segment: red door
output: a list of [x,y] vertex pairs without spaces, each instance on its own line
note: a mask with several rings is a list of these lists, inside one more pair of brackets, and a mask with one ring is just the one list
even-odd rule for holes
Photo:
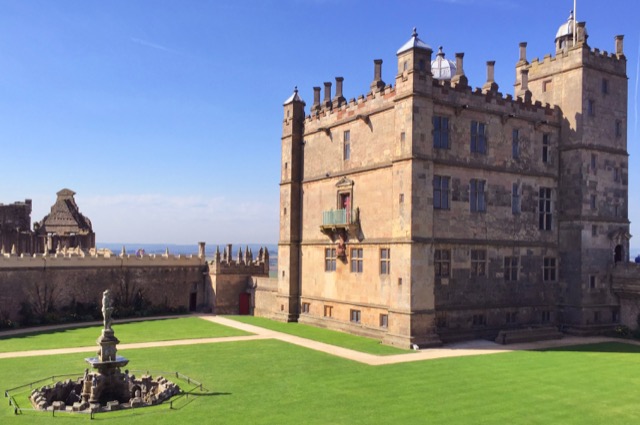
[[250,309],[251,295],[248,293],[241,293],[239,297],[239,314],[242,315],[249,315],[250,313]]

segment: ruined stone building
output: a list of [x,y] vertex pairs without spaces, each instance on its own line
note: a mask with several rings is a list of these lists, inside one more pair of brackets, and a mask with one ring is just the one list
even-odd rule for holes
[[54,252],[66,248],[74,248],[78,247],[86,249],[95,248],[95,234],[92,228],[91,222],[88,218],[81,214],[74,198],[75,192],[68,189],[63,189],[57,193],[57,199],[55,203],[51,208],[51,212],[47,215],[39,222],[34,224],[37,252]]
[[629,244],[626,62],[622,36],[616,36],[612,54],[588,46],[586,25],[571,18],[557,30],[553,56],[529,60],[522,42],[516,69],[515,96],[502,94],[494,78],[494,61],[487,62],[487,80],[481,88],[471,89],[463,68],[463,54],[456,54],[455,63],[446,59],[442,50],[432,59],[432,49],[415,33],[397,52],[397,70],[394,85],[381,81],[381,60],[374,61],[374,79],[367,94],[348,101],[342,94],[343,79],[338,76],[333,97],[330,83],[325,83],[323,100],[320,87],[314,87],[314,100],[308,113],[297,89],[284,105],[280,194],[280,228],[277,295],[270,316],[377,337],[390,344],[427,346],[469,338],[492,337],[525,328],[543,329],[548,337],[559,330],[581,334],[599,333],[620,321],[620,300],[610,287],[614,263],[627,261]]
[[18,202],[8,205],[0,204],[0,252],[10,253],[13,248],[18,252],[32,252],[33,248],[33,234],[31,230],[31,220],[32,202],[29,198],[22,202]]
[[31,230],[31,223],[32,201],[29,199],[9,205],[0,205],[0,250],[4,253],[24,254],[51,253],[65,249],[72,249],[76,248],[87,249],[95,248],[95,234],[92,229],[91,221],[80,212],[74,198],[75,192],[68,189],[63,189],[57,193],[57,200],[51,208],[51,212],[40,221],[33,224],[35,229]]

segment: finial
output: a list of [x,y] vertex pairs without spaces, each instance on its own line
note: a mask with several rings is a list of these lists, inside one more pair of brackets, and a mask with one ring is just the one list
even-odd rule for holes
[[296,85],[294,88],[294,93],[297,94],[298,93],[298,89]]
[[574,14],[572,9],[570,12],[570,14],[568,20],[569,21],[573,20],[574,18]]
[[418,36],[417,29],[416,27],[413,27],[412,37],[416,38]]
[[437,56],[444,57],[443,46],[439,46]]

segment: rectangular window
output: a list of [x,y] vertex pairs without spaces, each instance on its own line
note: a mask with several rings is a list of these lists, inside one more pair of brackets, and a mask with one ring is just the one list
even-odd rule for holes
[[588,106],[587,111],[588,109],[588,115],[593,117],[594,115],[595,117],[595,104],[594,100],[590,99],[588,101]]
[[351,252],[351,257],[350,261],[351,267],[351,273],[363,273],[363,248],[352,248],[350,252]]
[[544,135],[543,133],[542,148],[542,162],[545,163],[550,163],[550,135],[546,133]]
[[543,92],[547,92],[552,90],[553,86],[552,84],[552,80],[547,80],[543,81]]
[[601,90],[603,94],[608,94],[609,91],[608,86],[608,80],[603,78],[602,81],[602,83]]
[[334,248],[325,248],[325,272],[332,272],[336,271],[336,249]]
[[596,225],[592,225],[592,236],[595,237],[597,236],[598,232],[598,226]]
[[519,130],[515,128],[512,132],[512,158],[516,159],[519,158],[520,153],[519,138]]
[[486,276],[486,250],[471,250],[470,254],[471,260],[471,277],[482,277]]
[[435,175],[433,181],[434,205],[434,209],[449,209],[449,195],[450,177],[442,176]]
[[358,323],[358,325],[361,321],[361,311],[359,310],[350,310],[350,321],[353,323]]
[[520,187],[518,183],[513,183],[512,186],[512,214],[516,215],[521,213],[521,204]]
[[450,277],[450,267],[451,259],[449,250],[435,250],[434,255],[434,259],[435,277]]
[[470,211],[475,212],[482,212],[486,211],[485,192],[485,180],[472,179],[470,182]]
[[597,205],[596,200],[596,195],[591,195],[590,198],[590,208],[593,210],[595,210]]
[[382,275],[386,275],[390,274],[390,248],[381,248],[380,251],[380,274]]
[[386,314],[380,314],[380,320],[379,320],[381,329],[382,328],[388,328],[388,315]]
[[551,193],[551,188],[539,188],[539,230],[551,230],[552,226],[552,216]]
[[473,121],[471,123],[471,139],[470,148],[471,152],[482,153],[482,154],[486,153],[486,139],[485,132],[486,124]]
[[596,171],[597,162],[597,158],[595,154],[592,154],[591,157],[590,168],[591,166],[591,171],[594,172]]
[[505,319],[506,324],[513,324],[517,323],[517,312],[507,312],[506,315],[506,321]]
[[309,313],[310,309],[310,303],[304,302],[302,304],[302,313]]
[[557,279],[557,265],[556,258],[552,257],[545,257],[543,260],[543,281],[548,282],[555,282]]
[[613,172],[613,178],[614,182],[619,182],[620,180],[620,176],[619,169],[618,167],[614,167]]
[[590,275],[589,278],[589,288],[591,289],[595,289],[596,287],[596,276],[594,275]]
[[615,123],[615,133],[616,137],[621,137],[622,135],[622,122],[619,120],[618,119]]
[[325,305],[324,308],[324,317],[332,317],[332,308],[334,307],[327,305]]
[[612,313],[612,323],[618,323],[619,321],[619,315],[617,310],[613,310]]
[[504,281],[517,281],[518,279],[519,258],[514,256],[510,257],[504,257]]
[[350,132],[351,131],[347,130],[343,133],[343,158],[346,162],[346,160],[350,160]]
[[547,310],[543,311],[542,310],[541,318],[541,322],[544,323],[549,323],[551,320],[551,312]]
[[449,129],[448,118],[439,116],[433,116],[432,120],[433,126],[433,144],[434,148],[443,149],[449,149]]
[[473,326],[482,326],[486,325],[486,320],[484,315],[482,314],[475,314],[477,315],[473,315],[473,317],[472,322]]
[[598,311],[594,312],[594,323],[599,323],[600,321],[600,312],[596,312]]

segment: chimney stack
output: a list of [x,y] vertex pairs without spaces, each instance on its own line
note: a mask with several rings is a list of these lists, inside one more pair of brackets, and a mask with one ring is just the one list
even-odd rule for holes
[[520,58],[518,64],[527,64],[526,54],[527,42],[522,42],[519,44],[520,52]]
[[335,96],[333,99],[333,105],[334,107],[338,107],[342,105],[345,101],[345,99],[343,96],[343,84],[344,78],[342,77],[335,77],[336,85],[336,89]]
[[532,92],[528,88],[528,77],[529,69],[522,69],[520,72],[520,79],[521,83],[520,88],[517,95],[519,97],[523,97],[525,102],[530,103],[532,99]]
[[321,88],[319,87],[313,87],[314,93],[314,100],[311,109],[312,112],[316,112],[319,111],[320,107],[320,94]]
[[615,36],[615,52],[617,56],[624,56],[623,49],[623,43],[624,35],[619,35]]
[[452,85],[463,87],[466,87],[468,84],[468,80],[464,73],[463,67],[463,63],[464,53],[455,53],[456,61],[456,74],[451,80]]
[[483,93],[494,92],[498,92],[498,86],[494,79],[495,61],[487,61],[487,82],[483,85],[482,89]]
[[324,107],[331,108],[332,104],[331,103],[331,91],[332,83],[330,82],[324,82],[324,89],[325,89],[323,105]]
[[198,245],[199,246],[198,253],[198,257],[202,259],[206,258],[205,257],[205,242],[199,242]]
[[382,81],[381,76],[382,59],[374,59],[374,79],[370,87],[373,92],[380,91],[385,87],[385,83]]

